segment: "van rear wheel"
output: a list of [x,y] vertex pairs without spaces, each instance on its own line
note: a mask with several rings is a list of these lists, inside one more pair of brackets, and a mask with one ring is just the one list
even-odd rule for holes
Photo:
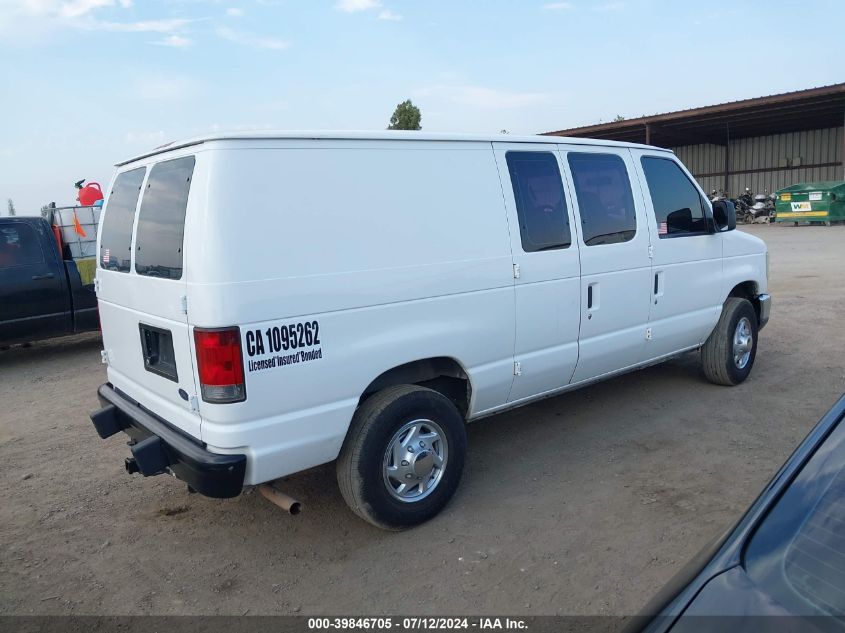
[[466,454],[466,437],[464,420],[452,402],[437,391],[414,385],[400,385],[376,393],[361,404],[355,414],[337,462],[337,478],[342,495],[351,509],[365,520],[383,529],[400,530],[423,523],[440,512],[452,497],[460,481]]
[[728,297],[724,304],[718,323],[701,349],[701,359],[705,375],[709,381],[719,385],[732,386],[743,382],[750,374],[756,355],[758,332],[757,316],[753,306],[747,299],[736,297]]

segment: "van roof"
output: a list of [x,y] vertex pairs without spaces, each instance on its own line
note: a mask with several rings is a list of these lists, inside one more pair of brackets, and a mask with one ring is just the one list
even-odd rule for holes
[[666,149],[639,144],[605,140],[544,135],[532,135],[522,136],[506,134],[483,135],[479,134],[434,133],[415,131],[309,131],[251,131],[209,134],[166,144],[118,163],[118,167],[145,158],[177,149],[213,141],[242,140],[294,140],[298,139],[319,140],[367,140],[453,142],[488,142],[569,144],[616,147],[646,148],[661,151],[671,151]]

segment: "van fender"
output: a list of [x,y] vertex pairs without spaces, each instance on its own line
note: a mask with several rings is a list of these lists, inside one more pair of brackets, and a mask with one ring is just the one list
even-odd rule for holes
[[454,358],[445,356],[420,358],[385,370],[368,384],[361,394],[359,405],[372,395],[389,387],[406,384],[413,384],[430,388],[450,399],[465,419],[471,409],[473,392],[471,379],[463,364]]

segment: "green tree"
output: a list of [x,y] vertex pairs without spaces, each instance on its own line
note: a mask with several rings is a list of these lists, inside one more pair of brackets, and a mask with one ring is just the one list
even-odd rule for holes
[[626,120],[626,117],[625,117],[621,115],[616,115],[616,117],[614,117],[613,122],[621,122]]
[[418,107],[414,106],[410,98],[397,105],[396,109],[390,119],[390,123],[387,129],[392,130],[421,130],[421,113]]
[[12,199],[10,197],[8,200],[8,214],[11,218],[12,217],[16,215],[16,210]]

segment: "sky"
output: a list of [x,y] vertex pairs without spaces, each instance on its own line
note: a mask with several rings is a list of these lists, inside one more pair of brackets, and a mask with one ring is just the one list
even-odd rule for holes
[[0,213],[6,214],[6,199],[13,199],[18,214],[36,214],[45,203],[74,204],[73,183],[82,178],[107,186],[116,162],[167,142],[217,131],[260,129],[384,130],[396,105],[408,97],[421,108],[423,130],[437,132],[532,134],[610,120],[617,115],[632,117],[790,91],[845,81],[845,41],[835,30],[845,23],[844,0],[765,1],[735,0],[483,0],[0,0]]

